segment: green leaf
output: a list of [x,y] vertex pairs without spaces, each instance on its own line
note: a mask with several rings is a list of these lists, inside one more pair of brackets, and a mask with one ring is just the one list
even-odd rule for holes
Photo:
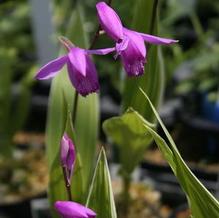
[[[67,200],[62,173],[59,161],[59,155],[60,141],[66,126],[68,115],[68,109],[72,113],[75,95],[75,90],[69,80],[66,69],[64,69],[53,79],[50,93],[46,134],[47,153],[49,166],[50,179],[49,186],[49,195],[51,203],[57,200]],[[80,185],[79,190],[82,190],[83,194],[73,196],[73,200],[84,203],[85,198],[85,194],[88,187],[88,183],[90,180],[90,174],[94,167],[94,160],[97,141],[98,121],[99,123],[98,110],[98,95],[92,94],[85,98],[80,96],[78,97],[77,112],[77,116],[74,125],[73,124],[76,137],[75,143],[77,152],[80,157],[78,161],[81,162],[76,170],[72,180],[74,186]],[[73,12],[68,25],[68,30],[66,35],[75,45],[86,48],[87,40],[84,28],[83,16],[81,7],[77,6]],[[76,176],[76,171],[81,173],[81,175]],[[82,177],[84,182],[80,182]],[[71,134],[71,138],[75,138]]]
[[167,1],[168,7],[167,5],[167,9],[165,13],[165,18],[163,22],[164,22],[170,25],[173,25],[174,22],[182,17],[185,17],[190,15],[195,11],[196,1],[194,0],[170,0],[172,1]]
[[95,171],[91,185],[87,201],[87,207],[88,207],[94,210],[97,214],[97,218],[115,218],[117,217],[113,194],[111,184],[110,174],[109,171],[105,152],[103,148],[102,148],[98,159]]
[[168,141],[168,145],[164,139],[160,136],[148,125],[139,114],[138,117],[142,118],[142,123],[144,123],[147,132],[150,131],[151,135],[160,149],[166,159],[171,167],[180,184],[187,196],[193,217],[198,218],[215,217],[219,217],[219,203],[214,197],[201,183],[195,176],[191,171],[183,160],[173,140],[158,114],[152,103],[149,98],[141,88],[143,95],[148,102],[164,132]]
[[36,71],[36,67],[33,67],[27,74],[23,76],[22,80],[19,82],[18,91],[18,96],[16,96],[15,102],[16,106],[16,110],[13,110],[13,112],[10,119],[13,123],[15,125],[11,126],[11,135],[14,135],[16,131],[20,130],[23,126],[27,118],[29,113],[32,90],[32,87],[35,81],[34,80],[34,76]]
[[[122,169],[122,171],[130,175],[138,164],[143,158],[145,150],[149,145],[152,139],[150,134],[145,134],[145,128],[143,124],[142,125],[142,120],[138,118],[134,113],[133,115],[133,110],[129,109],[124,115],[116,117],[106,120],[103,124],[103,128],[108,137],[112,139],[114,143],[115,142],[119,149],[120,160]],[[151,124],[148,125],[155,127]]]
[[12,101],[12,93],[11,95],[12,90],[13,74],[12,68],[14,61],[16,53],[13,49],[9,49],[1,48],[0,51],[0,63],[1,67],[0,80],[0,106],[1,104],[0,111],[0,145],[1,153],[9,147],[11,146],[11,143],[12,139],[10,130],[11,128],[12,122],[10,122],[12,107],[11,109]]
[[[150,45],[150,49],[147,45],[147,52],[148,50],[147,58],[147,62],[145,65],[145,72],[143,76],[134,78],[128,78],[128,77],[124,80],[123,101],[122,103],[123,111],[126,111],[128,107],[132,107],[136,110],[140,112],[142,116],[153,122],[154,118],[152,111],[141,95],[138,90],[138,86],[142,87],[143,89],[148,95],[157,109],[161,101],[163,93],[164,83],[164,75],[163,68],[161,51],[159,47],[154,45]],[[154,29],[153,34],[157,35],[157,16],[152,20],[153,6],[156,1],[152,0],[137,0],[135,5],[132,29],[140,32],[151,33],[151,30]]]

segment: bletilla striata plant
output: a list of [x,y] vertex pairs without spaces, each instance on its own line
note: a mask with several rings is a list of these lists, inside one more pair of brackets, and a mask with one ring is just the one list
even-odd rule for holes
[[[74,110],[70,110],[73,114],[73,125],[75,129],[71,129],[77,137],[78,132],[77,119],[77,112],[80,113],[82,111],[77,111],[78,103],[78,93],[83,97],[90,95],[99,91],[100,87],[97,70],[91,58],[91,55],[106,55],[115,52],[115,58],[120,56],[124,67],[128,76],[139,76],[143,74],[146,61],[146,49],[145,42],[160,45],[169,45],[178,41],[176,40],[163,38],[134,31],[124,27],[119,17],[111,7],[104,2],[100,2],[96,4],[98,18],[101,28],[99,28],[90,49],[86,49],[85,46],[76,46],[70,40],[65,37],[60,37],[60,42],[67,50],[67,54],[59,57],[51,61],[41,68],[40,68],[35,77],[36,79],[41,80],[50,79],[56,76],[66,64],[69,81],[75,89],[74,104],[70,103]],[[80,199],[80,204],[72,201],[75,196],[72,196],[72,185],[76,179],[76,174],[78,174],[88,166],[83,165],[77,169],[75,169],[76,156],[81,158],[82,161],[87,158],[87,154],[81,155],[78,148],[80,148],[80,139],[74,140],[74,143],[67,133],[63,134],[63,130],[66,123],[65,115],[57,113],[55,108],[55,114],[62,117],[62,124],[58,123],[59,118],[56,123],[59,127],[57,137],[58,138],[63,135],[60,141],[60,164],[58,167],[55,159],[50,166],[56,171],[56,167],[62,168],[64,182],[68,200],[58,195],[60,186],[56,189],[53,187],[52,199],[56,210],[58,214],[65,218],[116,218],[116,213],[110,180],[110,176],[106,159],[105,152],[102,150],[100,154],[95,172],[93,177],[92,184],[89,184],[89,195],[87,198],[86,187],[84,195]],[[99,35],[100,29],[108,36],[115,41],[115,46],[111,48],[92,49]],[[63,89],[67,88],[62,83],[60,91],[65,95],[73,97]],[[64,113],[65,106],[55,105],[60,110]],[[83,109],[87,115],[92,108],[87,107]],[[88,97],[79,100],[85,102],[90,99]],[[83,181],[77,181],[77,184],[84,186]],[[86,197],[89,208],[84,206]],[[55,96],[52,102],[57,102]],[[51,170],[52,177],[54,172]],[[56,182],[50,186],[57,184]],[[54,117],[54,120],[58,117]],[[90,133],[88,132],[88,138]],[[71,179],[73,174],[73,179]]]

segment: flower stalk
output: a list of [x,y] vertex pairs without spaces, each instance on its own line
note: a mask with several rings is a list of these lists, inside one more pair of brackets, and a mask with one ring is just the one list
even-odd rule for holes
[[65,184],[66,190],[68,196],[68,200],[71,201],[72,201],[71,185],[71,184],[68,179],[67,172],[67,168],[68,167],[64,166],[62,168]]
[[73,111],[73,116],[72,116],[74,128],[75,128],[76,118],[77,110],[78,100],[78,96],[79,94],[76,89],[75,91],[74,103],[73,108],[74,106]]
[[128,213],[128,210],[130,201],[130,197],[129,190],[130,192],[131,179],[129,175],[125,174],[123,174],[123,179],[122,177],[123,182],[123,186],[122,201],[123,213],[124,217],[127,217]]

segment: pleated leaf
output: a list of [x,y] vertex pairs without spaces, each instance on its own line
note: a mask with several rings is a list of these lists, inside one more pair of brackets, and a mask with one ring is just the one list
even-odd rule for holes
[[97,214],[97,218],[117,218],[116,211],[113,194],[112,190],[111,183],[110,175],[108,167],[106,155],[104,149],[102,148],[99,155],[95,171],[91,185],[87,201],[87,205],[88,207],[93,209]]
[[103,123],[103,127],[104,131],[108,137],[112,139],[114,143],[118,146],[119,150],[120,160],[122,168],[122,172],[124,172],[128,174],[132,173],[135,168],[143,158],[145,150],[149,145],[151,141],[152,137],[148,133],[146,137],[145,128],[140,119],[132,113],[132,110],[128,110],[126,113],[121,116],[111,118],[107,120]]
[[158,114],[152,103],[147,95],[141,90],[146,101],[148,101],[151,108],[163,130],[167,138],[167,142],[152,129],[147,123],[142,116],[141,116],[136,112],[132,112],[141,119],[146,129],[146,133],[150,133],[166,159],[171,167],[180,184],[182,188],[186,194],[188,199],[188,202],[191,208],[192,215],[194,218],[219,217],[219,203],[214,197],[203,185],[196,177],[191,171],[182,158],[173,140]]

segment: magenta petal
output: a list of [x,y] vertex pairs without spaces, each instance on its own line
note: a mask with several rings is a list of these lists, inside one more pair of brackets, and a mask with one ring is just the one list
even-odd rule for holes
[[146,56],[146,51],[144,42],[141,36],[139,36],[139,34],[134,31],[126,29],[127,28],[124,28],[124,32],[125,36],[129,39],[129,46],[128,46],[129,48],[131,43],[131,45],[133,50],[137,51],[138,55],[140,55],[145,58]]
[[126,49],[122,51],[121,52],[121,57],[126,73],[127,71],[128,76],[138,76],[143,74],[144,72],[144,65],[146,61],[145,59],[146,57],[146,49],[144,43],[144,41],[140,35],[133,31],[125,29],[124,32],[125,36],[129,38],[128,44]]
[[68,143],[68,139],[67,139],[68,137],[65,133],[61,140],[61,146],[60,151],[61,163],[62,165],[66,165],[66,160],[68,155],[69,147]]
[[58,58],[51,61],[40,69],[37,73],[35,77],[36,79],[41,80],[52,78],[59,72],[66,62],[67,62],[68,58],[67,56],[62,56]]
[[85,50],[77,47],[73,47],[75,48],[71,48],[71,50],[68,55],[70,61],[73,67],[84,76],[86,76],[86,63]]
[[145,41],[152,44],[163,45],[169,45],[175,43],[176,43],[179,41],[177,40],[165,38],[163,38],[147,34],[141,33],[139,33],[142,37],[144,40]]
[[78,92],[79,93],[83,96],[85,96],[91,93],[96,92],[99,90],[99,84],[96,70],[95,66],[88,55],[85,55],[86,59],[86,72],[85,76],[76,70],[69,60],[67,63],[69,77],[73,85]]
[[106,48],[102,49],[90,50],[86,50],[87,54],[92,54],[101,55],[105,55],[111,53],[115,51],[115,48]]
[[69,201],[57,201],[54,206],[60,215],[64,218],[94,218],[96,217],[96,213],[90,209],[78,203]]
[[116,12],[104,2],[100,2],[96,4],[97,12],[99,20],[100,23],[102,28],[106,33],[106,34],[114,40],[117,41],[123,39],[123,27],[120,19]]
[[76,156],[75,151],[75,147],[72,141],[68,136],[66,133],[65,133],[62,138],[61,143],[61,160],[62,166],[66,166],[69,171],[71,172],[73,168]]

